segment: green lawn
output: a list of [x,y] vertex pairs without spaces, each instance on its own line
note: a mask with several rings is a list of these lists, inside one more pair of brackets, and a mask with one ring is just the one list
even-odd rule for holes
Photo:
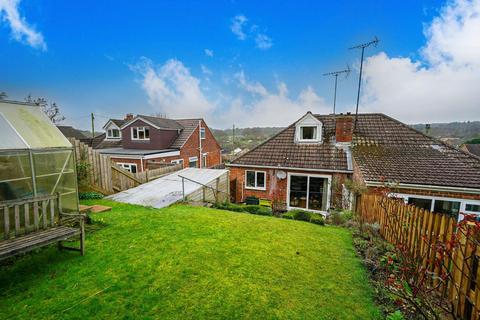
[[13,264],[0,267],[0,319],[203,319],[367,319],[378,318],[378,311],[374,304],[366,273],[354,253],[351,236],[347,230],[334,227],[324,227],[303,222],[203,208],[179,205],[160,210],[105,201],[92,201],[114,207],[111,212],[96,214],[95,219],[101,219],[107,226],[87,235],[86,256],[82,257],[76,252],[59,251],[53,246],[23,257]]

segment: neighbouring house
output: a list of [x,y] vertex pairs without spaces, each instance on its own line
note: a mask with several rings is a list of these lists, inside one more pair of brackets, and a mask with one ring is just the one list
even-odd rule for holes
[[210,168],[217,166],[222,163],[220,146],[214,137],[211,131],[203,119],[169,119],[151,116],[127,114],[124,120],[110,119],[104,126],[105,133],[101,136],[95,138],[94,148],[99,149],[102,154],[109,155],[113,161],[123,168],[133,173],[167,164],[181,164],[185,167]]
[[89,138],[84,134],[84,133],[79,130],[74,128],[71,126],[57,125],[57,127],[66,138],[73,138],[79,140],[84,140]]
[[371,193],[388,183],[395,191],[394,196],[401,197],[407,202],[427,209],[456,215],[460,212],[480,213],[480,159],[429,136],[383,114],[359,114],[356,123],[353,115],[315,115],[309,112],[300,119],[274,136],[245,154],[237,158],[230,164],[232,192],[236,202],[243,202],[249,195],[283,203],[286,209],[300,208],[324,213],[334,207],[348,207],[353,202],[348,186],[355,185],[362,186]]
[[478,157],[480,157],[480,144],[463,144],[460,148],[465,151]]

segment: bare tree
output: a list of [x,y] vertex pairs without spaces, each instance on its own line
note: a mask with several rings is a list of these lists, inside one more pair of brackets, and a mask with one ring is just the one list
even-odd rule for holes
[[55,124],[65,120],[65,117],[61,114],[60,109],[56,103],[55,102],[49,103],[45,98],[41,98],[33,99],[31,95],[27,95],[29,96],[25,99],[27,101],[25,102],[33,103],[41,107],[42,110],[49,118]]

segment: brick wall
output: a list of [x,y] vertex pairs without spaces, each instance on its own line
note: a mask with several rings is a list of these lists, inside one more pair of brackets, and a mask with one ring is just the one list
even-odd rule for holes
[[[242,202],[249,196],[254,196],[262,199],[277,200],[287,203],[287,191],[288,177],[284,179],[278,179],[276,175],[278,169],[269,169],[250,167],[249,168],[243,167],[233,167],[229,167],[231,184],[234,184],[235,192],[235,202]],[[266,190],[254,190],[245,188],[245,170],[253,170],[266,172]],[[332,175],[331,204],[336,203],[337,197],[341,196],[341,190],[338,194],[333,185],[337,184],[341,185],[346,178],[348,178],[348,174],[342,173],[314,172],[294,170],[280,170],[287,173],[317,174]]]
[[[219,164],[222,162],[221,155],[221,150],[219,145],[212,133],[204,121],[202,121],[202,125],[205,129],[205,137],[207,138],[202,140],[202,153],[207,153],[207,167],[211,167]],[[199,131],[198,126],[183,146],[180,151],[180,156],[184,161],[185,168],[188,166],[189,157],[198,157],[199,161],[201,160],[199,148]]]

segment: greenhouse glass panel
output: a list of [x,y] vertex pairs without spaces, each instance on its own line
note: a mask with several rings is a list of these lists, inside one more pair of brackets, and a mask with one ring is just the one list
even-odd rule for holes
[[19,152],[14,151],[10,152],[0,152],[0,201],[9,200],[15,200],[13,199],[28,197],[33,195],[33,185],[30,162],[28,151]]
[[0,131],[2,134],[2,139],[0,139],[0,149],[27,149],[28,147],[14,129],[0,112]]

